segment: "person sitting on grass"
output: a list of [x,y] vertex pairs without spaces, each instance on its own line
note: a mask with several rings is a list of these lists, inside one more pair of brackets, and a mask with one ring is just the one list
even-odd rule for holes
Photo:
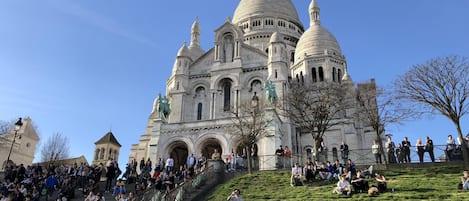
[[229,195],[231,196],[228,196],[227,201],[243,201],[243,198],[241,196],[240,190],[236,189]]
[[322,180],[329,181],[333,174],[329,169],[327,165],[323,163],[320,167],[319,172],[319,174]]
[[467,170],[466,169],[463,173],[463,176],[461,178],[462,183],[460,184],[461,186],[461,190],[469,190],[469,171]]
[[351,159],[348,159],[347,161],[346,168],[348,171],[350,175],[349,174],[350,178],[351,178],[356,175],[356,167],[354,163],[353,163]]
[[387,182],[385,177],[377,173],[375,173],[375,179],[378,185],[377,188],[378,188],[378,192],[381,193],[385,192],[387,189]]
[[294,167],[292,169],[291,182],[291,186],[298,186],[302,185],[301,181],[302,173],[303,172],[301,166],[300,168],[298,163],[295,163]]
[[315,176],[315,171],[313,166],[312,163],[307,163],[305,166],[304,172],[306,181],[308,182],[312,182],[314,180]]
[[349,182],[346,178],[346,175],[342,175],[341,174],[340,179],[337,184],[337,186],[334,191],[336,193],[342,195],[351,196],[351,186]]
[[353,188],[356,193],[367,192],[369,188],[369,184],[367,180],[362,175],[360,171],[359,171],[355,174],[357,175],[356,178],[351,181]]

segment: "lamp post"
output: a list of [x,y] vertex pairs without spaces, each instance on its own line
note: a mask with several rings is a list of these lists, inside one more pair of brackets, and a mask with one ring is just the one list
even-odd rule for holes
[[254,94],[251,100],[251,115],[252,119],[251,132],[249,136],[247,136],[247,139],[244,139],[247,141],[246,146],[247,162],[248,168],[248,173],[251,174],[252,172],[252,162],[251,151],[253,143],[252,139],[255,138],[256,134],[256,122],[257,114],[259,106],[259,99],[256,92],[254,92]]
[[23,124],[22,119],[23,118],[19,118],[17,122],[15,123],[14,128],[15,133],[13,138],[11,146],[9,152],[6,163],[7,166],[8,164],[9,163],[12,150],[13,147],[16,140],[16,139],[18,132]]

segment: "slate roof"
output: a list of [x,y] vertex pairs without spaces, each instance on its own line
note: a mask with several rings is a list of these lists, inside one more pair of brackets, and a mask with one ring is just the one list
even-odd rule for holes
[[105,144],[110,143],[117,145],[120,147],[121,147],[121,145],[117,140],[116,138],[110,130],[109,132],[100,139],[99,140],[95,142],[95,145],[101,144]]

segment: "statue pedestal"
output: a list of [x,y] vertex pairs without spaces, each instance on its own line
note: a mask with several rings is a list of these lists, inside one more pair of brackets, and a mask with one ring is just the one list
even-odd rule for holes
[[225,172],[225,164],[223,160],[216,160],[210,159],[208,160],[206,166],[207,164],[208,171],[218,173]]

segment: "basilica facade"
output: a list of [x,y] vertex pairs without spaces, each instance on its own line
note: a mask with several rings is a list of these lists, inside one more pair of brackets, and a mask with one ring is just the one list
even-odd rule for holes
[[[288,82],[294,81],[311,82],[333,82],[347,86],[352,98],[359,90],[375,90],[374,79],[366,83],[355,84],[348,73],[346,60],[334,35],[320,24],[320,8],[315,0],[311,2],[309,7],[310,23],[306,30],[299,19],[297,10],[290,0],[240,0],[232,19],[228,18],[214,33],[214,47],[204,51],[200,46],[200,25],[197,19],[192,26],[190,44],[183,44],[177,53],[171,75],[167,81],[166,94],[158,94],[149,117],[145,134],[140,136],[139,143],[132,145],[130,159],[150,158],[153,162],[161,158],[173,157],[176,164],[183,164],[187,156],[192,155],[209,157],[216,148],[224,158],[234,153],[242,154],[240,147],[241,139],[233,133],[233,111],[257,95],[262,102],[266,102],[264,85],[268,81],[275,85],[276,94],[279,98],[288,96]],[[280,145],[291,147],[294,156],[293,160],[302,163],[314,153],[312,136],[301,132],[287,116],[279,115],[276,110],[267,107],[265,112],[272,121],[267,135],[260,137],[257,142],[259,162],[259,168],[265,170],[276,168],[277,159],[274,154]],[[334,156],[333,148],[337,150],[342,142],[347,143],[351,150],[368,149],[376,135],[373,129],[357,115],[353,115],[358,104],[352,104],[346,111],[351,114],[343,116],[351,121],[335,126],[328,130],[324,136],[324,141],[328,148],[331,160]]]

